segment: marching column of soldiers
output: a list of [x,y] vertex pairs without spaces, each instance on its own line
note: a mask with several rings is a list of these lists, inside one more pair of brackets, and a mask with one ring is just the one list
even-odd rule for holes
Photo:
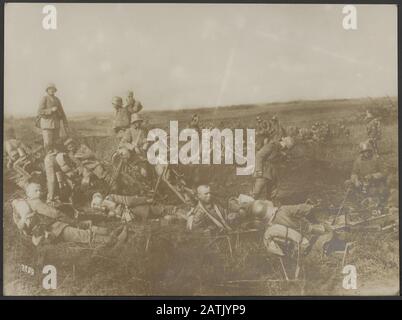
[[[223,232],[230,233],[242,226],[255,224],[264,229],[264,242],[269,253],[284,255],[274,240],[278,238],[288,238],[298,244],[308,246],[313,236],[326,234],[335,231],[329,223],[318,223],[310,218],[312,212],[322,209],[320,202],[314,203],[310,200],[296,205],[281,205],[276,202],[280,181],[279,166],[285,163],[290,151],[300,136],[319,140],[328,134],[328,123],[315,123],[309,133],[295,127],[287,133],[276,114],[267,122],[260,115],[256,119],[256,159],[252,187],[248,195],[241,194],[238,198],[231,197],[226,208],[216,202],[209,184],[201,184],[192,188],[187,185],[183,176],[169,165],[152,167],[144,161],[148,144],[141,114],[142,104],[134,98],[133,92],[129,90],[125,105],[121,97],[112,97],[112,105],[114,109],[113,130],[118,142],[111,164],[119,167],[110,173],[88,147],[71,138],[67,118],[60,100],[55,94],[57,90],[55,84],[49,84],[46,89],[47,95],[41,100],[36,123],[42,132],[45,155],[43,162],[38,165],[38,150],[33,150],[17,140],[13,130],[6,131],[5,149],[7,157],[7,168],[15,170],[20,177],[19,185],[24,188],[26,197],[12,201],[14,221],[21,233],[32,238],[34,245],[57,240],[89,244],[94,243],[117,246],[124,242],[128,235],[128,222],[158,218],[164,221],[183,221],[190,232],[201,231],[205,233]],[[360,149],[349,179],[345,183],[347,192],[366,201],[367,207],[395,213],[398,204],[396,186],[388,181],[386,175],[381,171],[378,160],[379,153],[378,144],[381,134],[379,120],[368,114],[366,118],[368,139],[359,145]],[[108,187],[102,192],[96,191],[90,197],[89,212],[110,219],[120,219],[123,225],[113,230],[80,223],[78,218],[88,212],[75,209],[74,194],[85,195],[84,191],[97,182],[104,182]],[[140,186],[140,190],[134,194],[119,194],[115,185],[117,176],[122,172],[122,166],[138,168],[139,176],[131,180]],[[164,204],[160,194],[164,187],[171,191],[181,201],[181,205]],[[35,175],[44,168],[46,178],[47,201],[43,201],[42,186],[35,179]],[[195,113],[189,125],[200,133],[201,129],[199,118]],[[73,207],[73,216],[66,214],[65,205]],[[62,126],[67,136],[61,141]],[[147,183],[149,188],[143,192]]]

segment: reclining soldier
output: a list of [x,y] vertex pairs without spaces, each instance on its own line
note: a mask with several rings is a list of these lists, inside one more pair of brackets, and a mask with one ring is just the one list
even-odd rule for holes
[[15,132],[13,128],[8,128],[5,132],[5,140],[4,145],[6,153],[7,165],[7,169],[13,169],[18,172],[21,176],[25,178],[30,177],[35,169],[36,163],[40,156],[39,151],[43,148],[41,147],[37,148],[33,150],[25,145],[25,144],[16,138]]
[[94,176],[100,180],[107,180],[108,176],[107,172],[96,158],[94,152],[88,148],[85,144],[78,145],[73,139],[69,138],[64,143],[67,150],[67,154],[70,160],[74,163],[76,168],[79,168],[79,171],[83,178],[84,184],[89,182],[90,178]]
[[275,242],[275,238],[288,239],[293,241],[306,247],[310,244],[309,237],[323,235],[331,231],[329,227],[323,224],[312,222],[311,216],[313,209],[317,207],[316,205],[305,203],[294,205],[283,205],[279,207],[271,206],[269,202],[257,200],[253,203],[252,210],[254,215],[266,224],[267,228],[264,234],[264,242],[269,252],[280,255],[284,254]]
[[133,216],[142,220],[142,222],[149,218],[160,218],[168,216],[174,216],[180,218],[185,218],[185,214],[177,207],[170,205],[162,205],[154,203],[154,200],[148,197],[135,195],[133,196],[127,196],[114,194],[110,194],[105,197],[103,197],[101,193],[95,193],[92,198],[91,204],[91,208],[99,210],[109,217],[121,218],[131,220],[128,217],[124,217],[125,209],[129,209]]
[[125,227],[122,229],[120,228],[111,233],[105,228],[91,226],[86,229],[81,229],[76,227],[76,222],[57,209],[44,203],[41,199],[41,188],[39,184],[35,183],[29,183],[26,187],[26,198],[14,200],[12,204],[13,208],[13,219],[17,226],[25,235],[32,236],[32,242],[36,245],[44,241],[50,242],[58,240],[60,241],[87,244],[95,243],[96,244],[114,244],[125,240],[127,236],[127,231]]
[[200,185],[197,189],[197,194],[198,202],[196,206],[188,213],[187,224],[187,229],[191,231],[192,230],[201,230],[205,232],[217,231],[228,231],[232,230],[228,222],[228,216],[226,210],[212,200],[212,196],[208,185]]

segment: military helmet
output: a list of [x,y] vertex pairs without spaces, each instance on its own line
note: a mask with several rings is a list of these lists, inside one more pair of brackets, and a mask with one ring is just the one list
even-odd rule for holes
[[255,200],[251,207],[251,211],[253,216],[258,219],[263,219],[267,217],[268,208],[270,208],[274,207],[273,203],[271,201],[265,200]]
[[373,151],[372,146],[369,140],[367,141],[361,142],[359,145],[360,153],[367,152],[371,152]]
[[127,90],[127,96],[134,96],[134,95],[133,91],[129,90],[128,92]]
[[46,86],[46,90],[44,91],[46,91],[50,88],[52,88],[56,90],[57,91],[56,85],[54,83],[50,83]]
[[121,97],[117,96],[116,96],[112,98],[112,104],[114,105],[121,106],[123,105],[123,101]]
[[143,119],[138,113],[134,113],[133,115],[132,113],[131,119],[131,123],[134,123],[139,121],[143,121]]

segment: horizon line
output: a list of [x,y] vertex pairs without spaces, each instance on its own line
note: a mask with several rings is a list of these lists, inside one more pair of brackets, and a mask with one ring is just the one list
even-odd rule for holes
[[[143,113],[163,112],[193,110],[210,109],[225,108],[245,106],[253,106],[281,104],[287,104],[303,102],[309,102],[332,101],[352,100],[375,99],[383,99],[388,97],[392,99],[398,99],[398,96],[383,95],[381,96],[367,96],[363,97],[343,98],[312,99],[301,99],[281,101],[266,102],[246,103],[233,104],[229,105],[211,106],[202,107],[200,106],[191,106],[185,107],[158,109],[143,109]],[[107,114],[112,113],[113,110],[109,111],[74,111],[69,114],[75,117],[80,115],[91,114],[95,115],[98,114]],[[7,115],[4,111],[4,119],[11,117],[22,118],[28,118],[35,117],[35,114],[31,115],[24,115],[20,113]]]

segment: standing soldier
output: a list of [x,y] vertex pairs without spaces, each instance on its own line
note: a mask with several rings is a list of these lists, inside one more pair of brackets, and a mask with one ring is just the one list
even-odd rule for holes
[[280,141],[282,137],[284,137],[286,134],[285,130],[280,123],[278,117],[275,115],[274,115],[271,120],[269,126],[270,134],[269,132],[269,137],[270,141]]
[[267,122],[264,120],[259,116],[257,116],[256,119],[257,123],[256,128],[256,150],[257,150],[261,149],[264,144],[265,144],[269,137],[270,128]]
[[[276,141],[272,141],[262,147],[256,154],[256,160],[254,176],[255,180],[252,192],[252,197],[255,199],[263,199],[268,198],[268,200],[275,198],[278,190],[279,181],[278,178],[278,166],[282,161],[284,154],[284,150],[292,148],[294,141],[292,137],[283,137],[280,142]],[[262,195],[264,188],[266,191],[266,196]]]
[[128,91],[127,97],[126,100],[126,105],[125,107],[129,110],[131,114],[140,112],[143,108],[142,103],[136,100],[135,100],[134,96],[133,91]]
[[123,101],[121,97],[115,96],[112,100],[112,104],[115,110],[114,123],[113,128],[115,132],[116,133],[120,133],[118,132],[122,130],[124,131],[129,127],[131,114],[127,107],[123,107]]
[[56,162],[56,156],[57,152],[56,151],[52,151],[47,153],[44,159],[44,165],[47,184],[47,203],[53,205],[57,202],[59,201],[58,192],[58,187],[56,173],[58,173],[59,169]]
[[53,149],[55,144],[60,138],[60,123],[62,120],[66,133],[68,133],[68,125],[66,116],[63,108],[59,98],[55,96],[57,89],[54,84],[49,84],[46,89],[47,95],[41,100],[38,112],[37,119],[37,125],[42,131],[43,138],[45,151],[47,152]]
[[367,113],[367,115],[365,119],[367,122],[366,129],[367,131],[367,135],[369,139],[376,157],[379,157],[378,142],[381,138],[382,133],[381,130],[381,124],[379,119],[374,117],[371,113]]

